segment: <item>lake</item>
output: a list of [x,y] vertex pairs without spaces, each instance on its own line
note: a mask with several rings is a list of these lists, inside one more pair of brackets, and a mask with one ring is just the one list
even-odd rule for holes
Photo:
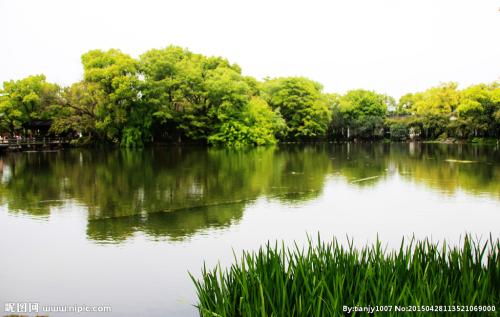
[[[0,159],[0,304],[11,302],[35,302],[41,305],[110,305],[113,311],[102,316],[197,316],[195,290],[187,272],[198,276],[205,262],[210,268],[218,262],[226,266],[243,250],[256,249],[270,240],[305,243],[308,237],[320,234],[325,240],[335,236],[344,241],[349,237],[358,245],[370,243],[379,237],[388,249],[398,246],[403,237],[431,238],[435,241],[457,243],[466,232],[480,239],[500,237],[500,148],[459,144],[381,143],[359,144],[358,143],[282,145],[270,148],[255,148],[241,151],[195,147],[160,147],[141,150],[97,150],[77,149],[41,152],[3,153]],[[69,316],[62,313],[50,316]]]

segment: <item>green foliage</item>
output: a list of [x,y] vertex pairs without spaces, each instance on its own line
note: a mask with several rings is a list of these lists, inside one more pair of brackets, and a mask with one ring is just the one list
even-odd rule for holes
[[[343,306],[377,306],[381,305],[404,306],[465,305],[495,305],[500,302],[500,240],[491,240],[484,243],[477,242],[467,235],[462,245],[456,247],[440,246],[427,240],[419,241],[411,240],[408,244],[403,240],[399,250],[386,252],[379,240],[373,245],[358,249],[354,248],[351,241],[348,247],[344,247],[335,239],[331,242],[322,242],[319,236],[315,243],[310,240],[305,250],[297,246],[292,249],[268,243],[256,252],[244,252],[242,258],[225,271],[218,265],[212,270],[203,267],[201,281],[192,277],[198,293],[198,308],[201,316],[343,316]],[[398,316],[402,313],[392,311],[383,313],[389,316]],[[416,315],[428,315],[428,312],[417,313]]]
[[128,127],[123,130],[121,141],[121,145],[128,148],[133,147],[142,147],[143,145],[142,138],[142,134],[141,130],[135,127]]
[[219,57],[206,57],[178,47],[171,46],[161,50],[151,50],[141,56],[141,68],[145,76],[144,87],[144,100],[149,106],[154,107],[155,135],[186,138],[194,140],[207,140],[209,144],[236,147],[248,145],[272,144],[276,142],[275,135],[281,128],[279,114],[272,111],[266,103],[258,97],[257,82],[253,78],[242,76],[240,68]]
[[415,101],[414,95],[410,93],[409,93],[400,97],[399,101],[396,106],[395,113],[395,114],[402,115],[410,115],[414,104],[414,99]]
[[54,114],[54,106],[57,105],[59,96],[59,86],[46,82],[46,78],[43,74],[42,75],[29,76],[23,79],[14,81],[4,82],[3,87],[0,91],[0,128],[13,134],[17,131],[28,133],[27,129],[30,128],[30,124],[34,121],[47,121],[51,120]]
[[250,145],[267,145],[277,143],[275,136],[285,128],[285,123],[279,113],[274,112],[264,100],[258,97],[253,97],[246,105],[244,110],[236,117],[232,117],[227,119],[220,125],[219,130],[208,138],[209,143],[215,145],[224,145],[234,147],[240,147]]
[[350,119],[356,119],[369,116],[382,117],[386,114],[387,108],[386,99],[386,95],[377,94],[376,92],[359,89],[348,91],[346,94],[340,98],[339,105],[340,108],[346,117]]
[[383,124],[387,109],[387,104],[392,101],[387,96],[370,91],[359,89],[349,91],[334,102],[335,113],[342,118],[337,120],[337,124],[333,126],[333,129],[342,130],[342,135],[347,138],[356,137],[366,138],[383,137]]
[[[48,132],[59,136],[80,137],[76,144],[99,143],[113,143],[128,147],[139,147],[152,142],[193,142],[232,147],[273,144],[278,141],[301,141],[313,139],[382,139],[386,130],[393,130],[393,139],[403,139],[403,135],[429,140],[452,138],[471,140],[475,138],[500,139],[500,83],[480,84],[459,90],[457,83],[447,83],[419,92],[403,95],[397,104],[392,97],[363,89],[351,90],[344,94],[324,94],[319,83],[303,77],[289,77],[270,79],[259,82],[255,78],[243,75],[240,67],[221,57],[208,57],[174,45],[161,49],[152,49],[141,55],[138,60],[116,49],[106,51],[92,50],[82,55],[84,79],[61,90],[57,85],[48,83],[43,75],[30,76],[20,80],[5,82],[0,92],[0,133],[31,135],[48,131],[38,131],[37,124],[51,125]],[[407,125],[407,132],[400,125],[390,126],[395,123]]]
[[96,116],[95,127],[100,134],[104,135],[108,141],[119,143],[125,146],[140,146],[148,139],[149,131],[152,121],[152,110],[141,99],[141,94],[139,90],[138,67],[137,63],[134,59],[118,50],[112,49],[105,52],[100,50],[90,51],[81,56],[84,69],[84,82],[94,85],[98,92],[100,98],[96,99],[95,112]]
[[435,139],[442,135],[446,132],[446,128],[449,121],[448,117],[444,115],[440,114],[428,114],[428,115],[421,117],[421,123],[425,139]]
[[464,124],[458,132],[465,137],[500,137],[500,133],[498,122],[495,117],[495,113],[500,112],[500,86],[497,82],[489,85],[481,84],[468,87],[462,91],[460,104],[457,109],[458,119]]
[[140,67],[145,77],[143,85],[144,101],[154,109],[154,123],[157,130],[152,132],[159,136],[182,136],[194,140],[205,140],[213,133],[220,121],[232,113],[239,112],[254,92],[247,78],[241,76],[241,69],[236,65],[232,65],[225,59],[218,57],[207,57],[200,54],[195,54],[185,49],[173,46],[164,49],[148,51],[140,57]]
[[145,78],[142,87],[143,99],[153,110],[153,121],[155,128],[154,135],[158,137],[164,137],[170,134],[177,134],[181,131],[185,131],[189,138],[198,139],[206,135],[207,119],[206,113],[202,114],[207,102],[203,87],[202,57],[179,47],[170,46],[164,49],[156,49],[150,50],[140,56],[140,69]]
[[403,141],[407,139],[408,137],[409,131],[408,126],[402,123],[393,123],[390,127],[390,136],[392,140]]
[[328,107],[327,98],[321,92],[323,87],[318,83],[303,77],[288,77],[267,80],[262,84],[263,96],[273,109],[279,111],[286,123],[287,128],[284,134],[284,139],[300,139],[322,137],[326,135],[327,130],[331,117],[331,111]]
[[423,92],[405,95],[400,98],[396,113],[405,114],[411,114],[417,118],[424,133],[425,139],[433,139],[444,135],[462,139],[471,139],[475,137],[500,137],[500,132],[498,122],[495,116],[496,112],[500,110],[500,88],[499,83],[473,85],[462,90],[457,90],[457,83],[448,83],[440,86],[431,88]]
[[456,110],[460,101],[460,93],[457,89],[458,85],[452,82],[452,83],[443,84],[437,87],[433,87],[423,92],[417,93],[411,96],[407,95],[408,99],[411,99],[411,105],[410,112],[420,115],[439,115],[448,114]]
[[65,88],[62,92],[57,114],[55,116],[50,130],[56,134],[63,135],[73,131],[92,138],[103,139],[96,127],[97,115],[97,106],[104,98],[104,92],[102,92],[97,84],[82,81]]

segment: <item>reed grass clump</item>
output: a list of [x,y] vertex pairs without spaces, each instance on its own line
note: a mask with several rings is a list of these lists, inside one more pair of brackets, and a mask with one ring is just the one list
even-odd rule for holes
[[[307,247],[285,247],[283,243],[267,244],[255,252],[244,252],[241,258],[235,258],[235,262],[230,268],[223,270],[219,265],[212,269],[203,268],[201,279],[192,278],[197,290],[199,302],[197,306],[201,316],[337,316],[346,314],[345,307],[392,306],[391,311],[374,315],[394,316],[403,314],[395,311],[395,306],[414,308],[418,311],[408,315],[429,315],[429,312],[419,311],[418,307],[431,306],[436,309],[441,305],[446,310],[458,306],[489,306],[496,310],[500,302],[500,241],[491,239],[483,243],[466,236],[459,246],[450,247],[445,243],[441,245],[427,240],[403,240],[399,250],[385,251],[380,241],[360,249],[354,247],[351,240],[345,248],[336,240],[324,243],[318,235],[317,243],[310,240]],[[454,311],[447,315],[477,315],[469,311]],[[486,316],[496,316],[499,312],[488,312],[480,314]],[[367,315],[363,312],[351,315]]]

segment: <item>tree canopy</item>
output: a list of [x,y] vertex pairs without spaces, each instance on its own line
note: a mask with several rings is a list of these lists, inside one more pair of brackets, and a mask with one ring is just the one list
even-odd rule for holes
[[[480,84],[460,89],[457,83],[445,83],[425,90],[404,95],[396,102],[392,97],[373,91],[361,89],[351,90],[343,94],[325,93],[321,84],[305,77],[289,77],[267,78],[261,81],[243,74],[241,68],[222,57],[204,56],[176,46],[170,46],[160,49],[152,49],[135,58],[116,49],[89,51],[82,55],[83,80],[63,88],[47,81],[44,75],[36,75],[3,83],[0,93],[0,134],[32,136],[42,133],[75,138],[78,143],[110,143],[132,148],[155,142],[197,143],[233,147],[274,144],[280,141],[293,141],[347,139],[378,139],[391,136],[394,140],[452,138],[473,140],[479,138],[500,138],[500,83]],[[50,126],[50,130],[42,132],[35,128],[37,121]]]
[[338,119],[332,122],[332,128],[337,135],[347,136],[347,138],[354,137],[369,138],[378,137],[382,137],[384,128],[383,124],[387,111],[388,103],[392,102],[392,98],[386,96],[375,92],[361,89],[348,91],[345,95],[333,99],[331,104]]
[[45,75],[35,75],[19,80],[4,82],[3,87],[0,91],[0,128],[13,134],[18,132],[27,134],[33,132],[29,130],[33,121],[49,121],[54,115],[54,107],[58,102],[59,86],[47,82]]
[[283,135],[284,139],[299,139],[322,137],[326,133],[331,116],[331,111],[328,106],[326,97],[322,93],[322,85],[309,79],[302,77],[289,77],[266,80],[262,85],[263,96],[275,111],[279,111],[286,123],[286,128]]

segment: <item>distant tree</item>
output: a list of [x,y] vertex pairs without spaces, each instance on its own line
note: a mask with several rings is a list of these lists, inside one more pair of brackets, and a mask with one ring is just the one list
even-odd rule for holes
[[95,84],[99,91],[100,98],[96,106],[96,129],[112,142],[118,142],[127,147],[134,146],[140,146],[150,139],[151,111],[141,100],[141,93],[139,89],[138,66],[136,60],[116,49],[106,51],[96,50],[90,51],[81,56],[84,69],[84,82],[91,84]]
[[404,141],[408,138],[409,130],[406,124],[402,123],[393,123],[390,127],[390,136],[392,140],[400,141]]
[[325,137],[331,117],[331,109],[329,109],[327,99],[322,93],[322,86],[318,83],[306,78],[300,77],[286,77],[267,80],[262,84],[263,94],[264,98],[272,108],[280,112],[286,123],[287,128],[284,135],[285,139],[297,140],[310,138]]
[[415,96],[411,92],[400,97],[399,101],[396,106],[396,110],[395,113],[398,114],[403,115],[407,115],[411,114],[415,101]]
[[[232,97],[224,95],[224,98],[234,98],[235,89],[229,88],[241,84],[246,85],[245,81],[241,75],[241,69],[236,65],[231,64],[225,59],[218,57],[206,57],[175,46],[170,46],[164,49],[148,51],[140,57],[140,68],[145,78],[143,86],[144,100],[154,111],[153,116],[156,127],[161,130],[160,134],[168,133],[176,134],[178,138],[181,134],[191,140],[206,140],[213,130],[217,122],[216,113],[222,101],[218,94],[225,92],[217,87],[216,81],[223,78],[222,73],[227,74],[225,83],[228,94],[232,90]],[[248,99],[247,90],[242,94]],[[242,88],[248,90],[249,86]]]
[[208,57],[174,45],[161,49],[153,49],[142,54],[138,60],[116,49],[90,51],[82,55],[84,75],[83,80],[61,90],[59,86],[47,82],[44,75],[37,75],[14,81],[5,82],[0,92],[0,132],[30,134],[37,133],[39,124],[50,125],[50,133],[61,135],[78,133],[85,137],[83,141],[110,142],[130,147],[160,140],[181,142],[190,141],[233,147],[272,144],[280,140],[301,140],[329,138],[381,138],[389,129],[393,139],[414,138],[432,139],[452,137],[459,138],[500,138],[500,83],[478,84],[460,90],[457,83],[445,83],[427,90],[403,95],[397,104],[392,97],[363,89],[349,91],[343,95],[323,93],[319,83],[303,77],[285,77],[258,81],[252,77],[243,75],[240,67],[221,57]]
[[495,114],[500,107],[500,90],[499,83],[474,85],[459,91],[457,83],[447,83],[413,94],[408,94],[401,97],[397,107],[398,111],[413,115],[416,118],[412,121],[418,124],[423,132],[424,138],[431,139],[451,136],[459,138],[484,137],[498,137],[499,133],[499,127],[495,120]]
[[390,99],[385,95],[366,90],[359,89],[349,91],[338,100],[338,111],[347,126],[347,138],[353,137],[370,138],[383,136],[383,128],[384,118],[387,112],[387,103]]
[[18,131],[25,133],[29,132],[28,130],[34,121],[50,121],[54,112],[54,107],[58,102],[60,87],[46,81],[45,75],[33,75],[20,80],[4,82],[3,87],[0,91],[0,127],[12,134]]
[[153,125],[154,129],[153,134],[160,137],[166,137],[170,134],[175,134],[179,137],[181,120],[184,113],[195,103],[203,103],[201,95],[191,98],[197,92],[199,95],[203,90],[201,83],[202,79],[198,56],[185,49],[173,46],[170,46],[164,49],[152,49],[140,56],[140,70],[144,77],[144,81],[142,85],[143,100],[153,109]]
[[[250,77],[242,76],[240,67],[230,63],[225,59],[218,57],[208,57],[174,46],[159,50],[151,50],[140,56],[140,70],[144,74],[143,93],[143,101],[154,109],[153,114],[154,125],[157,130],[154,134],[174,136],[178,140],[182,137],[192,140],[206,141],[212,144],[232,146],[239,146],[253,144],[266,144],[275,142],[274,134],[279,128],[279,115],[272,111],[265,101],[258,99],[257,81]],[[269,127],[270,122],[278,126]]]
[[413,98],[410,112],[418,115],[447,115],[455,111],[459,104],[460,100],[460,94],[457,83],[452,82],[450,83],[446,83],[436,87],[433,87],[423,92],[413,94]]
[[500,83],[494,83],[489,85],[484,84],[474,85],[467,88],[461,91],[461,96],[459,104],[456,110],[457,114],[457,121],[462,125],[455,125],[459,127],[459,135],[470,137],[478,136],[495,137],[499,137],[499,126],[494,115],[500,111]]
[[75,132],[85,136],[87,141],[105,140],[105,134],[97,129],[96,124],[98,117],[98,106],[105,98],[104,93],[96,83],[91,83],[83,81],[72,84],[70,87],[66,87],[61,94],[59,106],[59,110],[55,116],[50,130],[57,134],[66,134],[71,132]]
[[219,67],[207,73],[205,84],[209,101],[211,106],[208,112],[208,117],[212,123],[213,130],[208,137],[209,144],[218,144],[237,147],[248,145],[256,145],[273,144],[276,142],[275,135],[285,127],[278,111],[274,112],[269,106],[266,101],[257,96],[256,83],[253,78],[242,76],[239,70],[225,67]]
[[277,141],[275,136],[281,132],[286,126],[284,121],[281,117],[279,113],[274,112],[267,103],[267,102],[259,97],[254,97],[245,105],[243,110],[237,114],[236,113],[229,117],[221,123],[218,130],[208,138],[209,143],[215,145],[228,145],[234,147],[238,147],[250,145],[262,145],[275,144]]

